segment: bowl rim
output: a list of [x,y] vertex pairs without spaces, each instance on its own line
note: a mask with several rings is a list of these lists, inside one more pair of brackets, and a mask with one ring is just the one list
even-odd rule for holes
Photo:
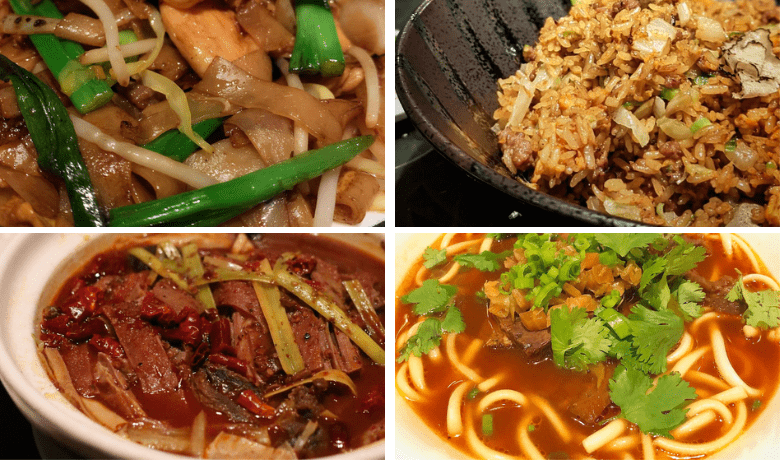
[[[416,23],[425,13],[432,0],[424,0],[401,30],[397,40],[395,61],[396,67],[396,94],[408,116],[414,125],[435,149],[471,176],[516,199],[544,210],[569,217],[579,221],[570,226],[580,226],[584,224],[598,226],[639,227],[652,227],[642,222],[629,220],[621,217],[604,214],[533,189],[521,182],[503,175],[479,161],[449,141],[446,135],[425,117],[417,101],[410,96],[410,89],[416,86],[406,69],[410,66],[406,62],[404,56],[407,45]],[[468,162],[468,168],[463,165]]]
[[[147,447],[120,436],[91,419],[65,399],[48,378],[37,353],[34,362],[19,362],[26,357],[16,357],[4,339],[0,336],[0,379],[14,403],[31,424],[34,431],[38,430],[86,457],[127,458],[145,458],[159,460],[181,460],[194,458]],[[63,236],[67,238],[63,251],[56,254],[42,281],[43,290],[36,291],[33,317],[37,316],[38,304],[47,293],[47,287],[52,278],[57,278],[57,269],[63,267],[73,268],[74,256],[80,253],[95,254],[111,240],[129,233],[101,233],[87,234],[69,233]],[[8,258],[18,255],[24,247],[42,237],[51,241],[61,235],[36,233],[25,234],[19,233],[8,238],[0,253],[6,262],[0,265],[0,283],[5,283],[16,268],[7,263]],[[318,458],[336,460],[355,460],[378,459],[384,457],[386,440],[384,439],[348,452]],[[50,394],[30,380],[22,367],[31,367],[29,372],[43,375],[55,391]],[[18,302],[9,297],[3,300],[8,308],[18,308]],[[83,256],[77,263],[84,264]],[[30,329],[34,329],[34,324],[29,324]]]

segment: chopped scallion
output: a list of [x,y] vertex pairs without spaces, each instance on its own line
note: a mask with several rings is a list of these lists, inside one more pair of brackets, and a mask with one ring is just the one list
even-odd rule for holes
[[679,93],[680,90],[676,88],[668,88],[664,87],[660,93],[660,97],[665,100],[668,101],[672,100],[677,93]]
[[493,422],[493,414],[484,414],[482,417],[482,431],[484,435],[488,436],[492,436],[494,431]]
[[711,125],[712,124],[710,120],[704,117],[701,117],[695,121],[690,127],[691,133],[695,133],[707,126]]

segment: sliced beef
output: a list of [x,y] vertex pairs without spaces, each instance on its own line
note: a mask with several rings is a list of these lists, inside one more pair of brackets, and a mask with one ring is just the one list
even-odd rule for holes
[[498,322],[499,327],[509,341],[515,346],[523,350],[527,357],[537,356],[550,347],[551,339],[551,334],[549,328],[536,331],[528,331],[519,319],[507,317],[508,318],[496,318]]
[[172,281],[168,279],[162,279],[153,286],[152,292],[157,299],[172,307],[177,314],[181,312],[186,307],[192,308],[195,312],[201,312],[204,308],[200,302],[193,296],[184,290],[180,288]]
[[702,286],[706,294],[703,304],[712,308],[718,312],[734,315],[742,315],[747,307],[743,302],[726,300],[726,297],[737,282],[736,278],[726,275],[722,276],[716,281],[710,281],[695,271],[691,271],[686,275],[690,280],[695,282]]
[[97,281],[95,285],[106,293],[105,300],[110,302],[129,303],[136,303],[143,299],[147,292],[149,275],[149,271],[143,271],[119,276],[111,275],[102,277]]
[[75,345],[68,342],[64,342],[59,350],[74,386],[76,390],[81,396],[88,397],[93,397],[97,395],[99,390],[95,387],[88,347],[86,343]]
[[334,329],[334,335],[336,339],[336,344],[338,348],[338,353],[335,353],[332,359],[334,367],[347,373],[355,372],[361,369],[363,364],[360,352],[345,333],[338,329]]
[[588,371],[588,379],[586,384],[578,386],[575,399],[568,406],[568,411],[587,424],[593,424],[597,422],[604,411],[610,405],[611,401],[609,394],[609,381],[614,373],[615,365],[611,364],[601,363],[592,367]]
[[327,353],[329,349],[328,340],[328,324],[316,315],[308,307],[299,307],[287,312],[295,340],[302,355],[307,373],[312,374],[331,367]]
[[140,319],[140,305],[126,302],[104,305],[103,310],[115,330],[117,337],[125,352],[131,367],[138,378],[142,391],[148,394],[168,393],[177,389],[179,382],[171,362],[164,348],[160,337],[149,324]]
[[[264,320],[257,296],[251,284],[245,281],[226,281],[218,285],[213,292],[214,299],[217,306],[227,306],[259,319],[263,317],[263,323],[266,324]],[[265,330],[267,333],[267,325]]]
[[235,349],[238,358],[250,363],[254,372],[262,381],[266,381],[282,369],[276,353],[275,348],[269,333],[269,328],[253,288],[249,282],[241,281],[227,281],[219,284],[213,293],[217,305],[231,307],[234,311],[231,319],[232,345]]
[[101,400],[111,409],[124,418],[130,420],[136,420],[147,415],[131,391],[125,378],[112,364],[109,357],[103,353],[98,353],[98,357],[95,366],[94,371],[96,386],[99,391]]
[[321,259],[317,258],[317,265],[311,273],[311,279],[320,284],[325,293],[335,301],[340,306],[344,309],[346,296],[346,291],[342,283],[342,279],[337,266]]

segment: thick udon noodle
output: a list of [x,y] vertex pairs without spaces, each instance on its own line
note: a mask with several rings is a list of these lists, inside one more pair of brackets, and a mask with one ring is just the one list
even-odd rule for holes
[[[407,362],[397,367],[396,386],[398,393],[413,405],[429,396],[434,391],[448,391],[449,397],[446,413],[446,438],[465,438],[465,444],[472,455],[485,459],[507,459],[524,458],[539,460],[546,458],[534,443],[534,433],[528,428],[542,419],[548,421],[561,441],[570,442],[575,435],[559,413],[544,397],[515,390],[499,368],[495,375],[481,375],[475,367],[474,352],[484,344],[480,339],[472,339],[468,345],[461,335],[448,334],[442,338],[443,346],[436,347],[430,355],[419,357],[412,355]],[[615,419],[581,440],[580,444],[588,455],[609,455],[627,459],[637,458],[630,451],[638,450],[644,460],[660,458],[694,458],[717,452],[735,440],[748,426],[747,398],[768,398],[774,390],[755,388],[744,381],[732,364],[719,322],[726,315],[710,311],[688,324],[677,346],[667,355],[668,373],[677,372],[695,388],[698,398],[687,406],[687,420],[671,432],[675,440],[641,433],[635,425],[621,418]],[[517,450],[509,454],[489,447],[483,440],[474,424],[474,416],[501,407],[516,407],[521,409],[522,415],[516,432]],[[720,240],[724,257],[731,263],[741,256],[747,259],[753,273],[744,275],[744,282],[779,291],[778,281],[766,274],[765,267],[750,246],[740,236],[725,234],[711,234],[704,237],[711,241]],[[490,250],[494,243],[494,238],[467,234],[462,242],[453,243],[455,234],[445,234],[433,247],[446,250],[448,256],[479,247],[478,253]],[[447,361],[460,378],[445,388],[434,388],[426,382],[426,364]],[[400,351],[425,318],[421,318],[417,323],[400,325],[396,341],[396,351]],[[433,274],[420,263],[414,272],[407,277],[406,292],[420,285]],[[776,343],[780,338],[780,327],[763,332],[746,324],[741,331],[747,339],[761,335]],[[691,438],[720,422],[723,426],[720,435],[706,442],[693,442]],[[705,372],[692,368],[708,354],[714,354],[715,372]],[[455,262],[438,280],[442,283],[452,280],[459,268]],[[484,394],[477,403],[469,401],[467,394],[474,387]],[[697,343],[693,335],[703,328],[707,331],[707,343]],[[716,263],[711,278],[716,279],[720,274]],[[748,359],[740,359],[741,365],[752,366]],[[742,371],[749,375],[750,367]]]

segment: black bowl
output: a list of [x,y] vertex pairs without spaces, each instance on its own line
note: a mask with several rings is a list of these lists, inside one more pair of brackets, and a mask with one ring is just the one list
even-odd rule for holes
[[492,114],[497,107],[497,80],[514,74],[522,62],[522,46],[536,43],[539,31],[548,17],[559,18],[568,13],[571,0],[427,0],[418,9],[404,28],[397,41],[397,94],[407,114],[418,129],[438,150],[468,173],[501,191],[524,202],[572,219],[572,225],[588,224],[599,226],[643,226],[641,223],[603,214],[532,189],[513,178],[500,160],[500,151],[495,134],[490,130],[493,123]]

